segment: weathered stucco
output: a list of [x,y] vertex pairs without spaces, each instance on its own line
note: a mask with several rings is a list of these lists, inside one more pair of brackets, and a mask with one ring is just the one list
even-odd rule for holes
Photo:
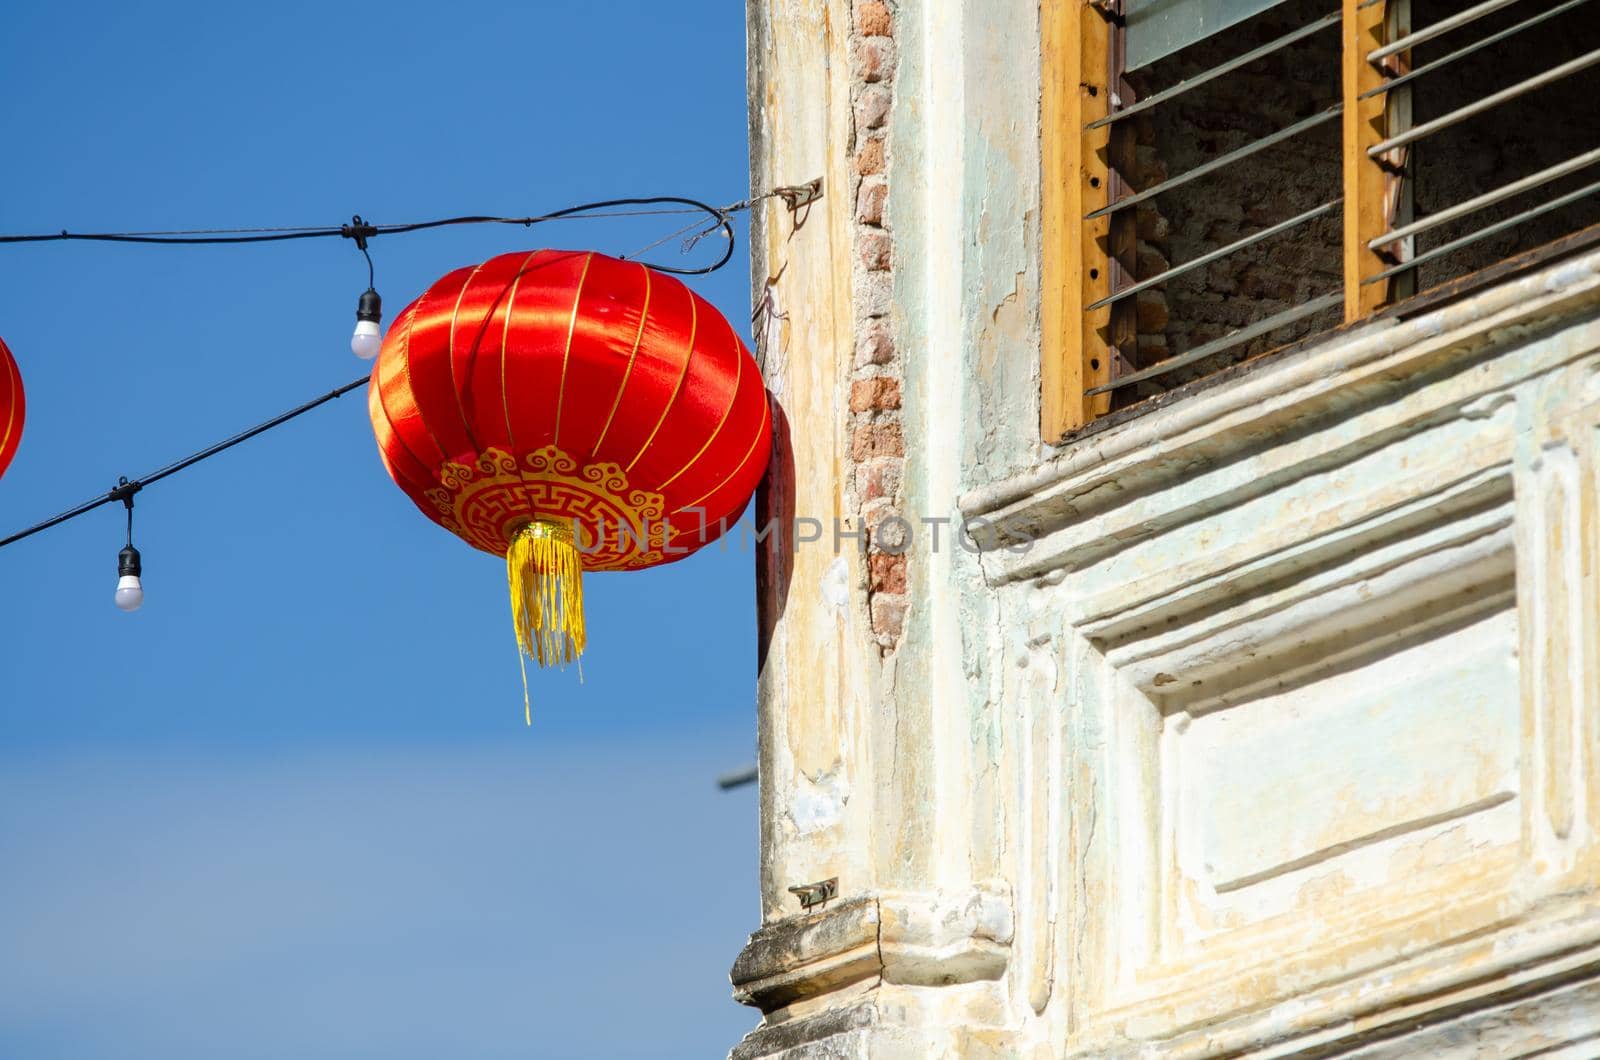
[[[765,1014],[736,1057],[1386,1056],[1591,1056],[1600,1031],[1600,750],[1600,255],[1568,259],[1408,317],[1388,316],[1286,353],[1056,450],[1038,443],[1038,6],[1021,0],[872,1],[871,26],[893,25],[894,84],[886,127],[889,320],[899,380],[905,458],[898,508],[914,525],[902,632],[888,644],[875,624],[867,556],[850,537],[834,547],[830,519],[855,530],[862,515],[850,400],[874,287],[861,281],[859,186],[862,0],[750,0],[752,171],[756,190],[825,177],[825,197],[797,216],[775,202],[758,217],[753,260],[759,343],[781,430],[762,517],[821,519],[822,541],[770,543],[761,556],[762,671],[760,689],[762,923],[732,970],[736,996]],[[968,549],[920,519],[983,519],[999,529]],[[836,877],[839,897],[806,913],[787,888]]]
[[[798,514],[827,526],[846,518],[847,404],[835,399],[848,389],[855,325],[851,304],[851,217],[849,205],[826,191],[849,186],[849,82],[845,63],[831,61],[843,53],[849,5],[834,2],[799,5],[780,21],[752,18],[749,37],[752,185],[762,189],[823,179],[824,199],[795,215],[773,199],[756,216],[751,248],[759,355],[775,408],[774,474],[757,500],[758,522],[791,526]],[[838,876],[847,880],[862,875],[855,837],[863,830],[870,806],[871,745],[865,727],[873,690],[864,601],[864,567],[857,552],[794,546],[790,532],[759,553],[758,584],[762,661],[758,694],[761,773],[776,782],[763,786],[761,804],[763,913],[773,919],[794,903],[787,885]],[[815,98],[818,106],[792,109],[777,105],[784,98]]]

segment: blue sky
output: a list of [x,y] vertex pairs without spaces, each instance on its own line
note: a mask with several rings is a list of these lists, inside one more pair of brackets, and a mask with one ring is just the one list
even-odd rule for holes
[[[134,536],[145,557],[146,607],[129,617],[111,607],[123,513],[110,506],[0,553],[0,1051],[6,1057],[699,1057],[719,1055],[753,1020],[729,1000],[725,971],[757,916],[754,791],[716,792],[713,775],[753,757],[755,656],[752,557],[735,544],[653,572],[589,577],[585,673],[530,673],[535,725],[526,730],[502,566],[421,518],[380,467],[360,391],[139,495]],[[618,2],[600,16],[592,4],[440,5],[8,4],[0,45],[0,231],[27,232],[412,220],[460,213],[527,214],[593,198],[677,193],[725,203],[748,195],[742,3]],[[20,454],[0,484],[2,535],[363,374],[347,345],[366,268],[350,243],[326,240],[241,248],[150,248],[71,244],[0,247],[0,330],[22,367],[30,412]],[[477,227],[372,241],[387,318],[448,269],[537,244],[631,253],[678,224],[671,218],[556,223],[536,230]],[[749,338],[744,225],[733,264],[693,284]]]

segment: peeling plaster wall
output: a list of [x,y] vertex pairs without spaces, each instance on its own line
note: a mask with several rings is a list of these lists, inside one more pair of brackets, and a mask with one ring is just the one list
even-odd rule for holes
[[1018,1055],[1172,1056],[1253,1055],[1591,1055],[1595,1023],[1572,1015],[1600,971],[1600,426],[1600,254],[1589,254],[1405,321],[1377,321],[1106,432],[1028,474],[969,492],[962,508],[1029,532],[1031,549],[984,556],[1007,636],[999,700],[1008,750],[1000,769],[1016,779],[1006,878],[1017,918],[1006,981]]
[[854,243],[850,206],[837,191],[851,186],[851,84],[846,56],[851,13],[847,0],[785,0],[772,6],[750,5],[748,37],[753,188],[764,190],[821,178],[829,195],[796,215],[776,200],[767,200],[752,220],[752,264],[757,350],[774,407],[773,472],[756,500],[757,523],[780,527],[758,550],[758,615],[761,623],[758,728],[761,787],[761,868],[763,917],[775,920],[796,908],[790,886],[838,876],[846,894],[866,888],[871,871],[864,840],[870,828],[876,741],[871,732],[879,666],[867,619],[866,564],[859,550],[796,544],[795,519],[802,516],[830,529],[851,519],[848,394],[857,329],[852,286]]
[[1038,415],[1039,71],[1037,63],[1017,60],[1038,53],[1038,8],[1025,0],[964,0],[920,5],[920,19],[905,18],[916,43],[903,50],[906,80],[915,75],[918,95],[897,113],[891,134],[900,167],[891,208],[920,220],[900,233],[901,260],[915,269],[899,275],[896,289],[898,320],[915,355],[907,362],[908,389],[949,399],[951,407],[924,406],[941,438],[934,456],[949,461],[962,484],[1000,477],[1034,464],[1042,450],[1027,417]]
[[[914,525],[898,629],[881,624],[870,549],[785,544],[761,552],[761,922],[732,971],[736,996],[765,1014],[736,1058],[1396,1055],[1474,1056],[1477,1043],[1579,1056],[1600,1030],[1586,1007],[1600,971],[1600,256],[1554,265],[1412,319],[1375,321],[1058,449],[1038,443],[1038,8],[1031,0],[749,0],[753,189],[825,177],[825,197],[797,218],[773,202],[757,215],[752,249],[758,344],[781,429],[759,517],[856,520],[885,497]],[[983,518],[1007,529],[978,553],[923,520]],[[862,37],[893,40],[891,85],[867,79]],[[833,877],[839,897],[805,912],[787,888]],[[860,429],[894,423],[903,454],[860,451]],[[855,399],[867,380],[894,380],[898,408]],[[891,491],[868,495],[886,460],[898,461]],[[862,216],[862,187],[883,187],[881,210]]]
[[900,5],[900,85],[890,133],[895,170],[889,201],[896,222],[895,329],[905,355],[905,414],[911,445],[905,473],[906,509],[919,524],[911,566],[911,599],[892,701],[901,740],[897,763],[912,764],[891,794],[907,811],[882,833],[880,856],[888,882],[954,888],[975,886],[995,871],[1002,835],[996,741],[986,663],[1001,637],[992,595],[983,591],[980,561],[956,540],[957,496],[971,485],[1030,465],[1037,459],[1038,373],[1038,68],[1014,59],[1037,49],[1037,7],[1026,0],[987,0],[983,2]]

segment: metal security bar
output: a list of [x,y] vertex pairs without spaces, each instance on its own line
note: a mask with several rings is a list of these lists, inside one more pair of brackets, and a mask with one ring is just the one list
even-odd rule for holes
[[1457,29],[1493,12],[1519,2],[1519,0],[1486,0],[1486,1],[1440,21],[1430,27],[1411,33],[1368,53],[1367,58],[1369,62],[1378,63],[1384,59],[1409,50],[1419,44]]
[[1600,63],[1600,48],[1584,55],[1427,122],[1394,135],[1369,148],[1368,155],[1374,158],[1400,147],[1428,137],[1444,129],[1486,112],[1523,95],[1545,87],[1590,67]]
[[1414,236],[1516,195],[1533,189],[1600,162],[1600,148],[1574,157],[1563,162],[1432,214],[1424,219],[1391,231],[1371,242],[1369,246],[1374,249]]
[[1114,303],[1216,261],[1322,216],[1328,215],[1338,208],[1342,200],[1334,200],[1236,241],[1125,288],[1088,306],[1089,311]]
[[[1206,176],[1223,172],[1249,158],[1342,117],[1343,103],[1335,102],[1320,111],[1191,168],[1134,192],[1115,185],[1099,206],[1080,215],[1085,224],[1113,222],[1107,245],[1127,249],[1127,220],[1114,220],[1130,209]],[[1101,296],[1084,300],[1083,313],[1114,310],[1135,296],[1339,211],[1341,200],[1334,198],[1149,276],[1136,279],[1126,264],[1127,255],[1110,254],[1111,284]],[[1140,366],[1112,356],[1116,368],[1109,379],[1084,389],[1086,398],[1106,394],[1140,381],[1157,377],[1225,351],[1337,305],[1341,296],[1335,293],[1304,302],[1153,365]],[[1108,129],[1116,137],[1116,124],[1170,102],[1199,87],[1229,75],[1340,24],[1342,13],[1336,10],[1155,93],[1102,114],[1082,126],[1085,135]],[[1108,357],[1116,353],[1133,326],[1114,313],[1108,328],[1112,337]],[[1103,152],[1108,156],[1118,155],[1115,138]]]
[[1317,126],[1339,117],[1342,111],[1342,104],[1336,104],[1326,110],[1252,142],[1242,147],[1135,194],[1125,196],[1106,206],[1085,215],[1085,220],[1092,220],[1132,206],[1235,163]]
[[[1417,220],[1390,214],[1386,224],[1363,233],[1360,245],[1386,259],[1384,266],[1358,278],[1361,289],[1410,274],[1424,263],[1437,262],[1455,252],[1600,193],[1600,182],[1592,182],[1523,208],[1416,254],[1414,239],[1507,200],[1536,191],[1600,163],[1600,149],[1585,150],[1528,174],[1431,212]],[[1367,63],[1382,75],[1382,82],[1358,94],[1357,102],[1381,95],[1395,96],[1397,88],[1409,92],[1414,81],[1469,56],[1494,47],[1580,7],[1589,0],[1569,0],[1531,13],[1421,66],[1408,69],[1409,48],[1465,26],[1518,0],[1490,0],[1365,52]],[[1392,173],[1400,173],[1409,186],[1417,173],[1409,153],[1441,131],[1481,117],[1505,105],[1600,65],[1600,48],[1593,48],[1417,125],[1387,128],[1375,141],[1358,147],[1368,159],[1379,160]],[[1509,47],[1532,48],[1520,41]],[[1600,126],[1590,125],[1600,140]]]
[[1515,227],[1535,218],[1600,192],[1600,182],[1595,182],[1441,245],[1363,281],[1365,283],[1373,283],[1407,271],[1427,262],[1438,259],[1490,236]]
[[1358,98],[1363,99],[1386,93],[1409,84],[1413,81],[1436,71],[1480,50],[1507,39],[1589,2],[1591,0],[1568,0],[1558,6],[1515,24],[1436,60],[1413,69],[1409,72],[1389,79],[1375,88],[1361,94]]
[[[1041,424],[1051,442],[1131,399],[1126,388],[1179,371],[1239,360],[1245,346],[1269,336],[1303,337],[1307,321],[1341,306],[1348,325],[1417,293],[1425,265],[1435,300],[1454,290],[1440,284],[1478,271],[1482,280],[1600,239],[1600,228],[1573,233],[1600,218],[1600,127],[1591,102],[1600,92],[1600,7],[1589,0],[1482,0],[1426,25],[1412,26],[1412,0],[1339,0],[1339,10],[1319,16],[1303,2],[1294,15],[1278,0],[1039,0],[1046,33],[1043,120],[1064,135],[1046,150],[1045,185],[1066,190],[1045,199],[1045,257],[1045,350],[1041,356]],[[1301,90],[1288,124],[1215,155],[1187,143],[1169,160],[1167,146],[1190,112],[1249,97],[1224,80],[1275,74],[1302,84],[1305,54],[1327,55],[1326,31],[1338,27],[1340,92],[1335,101]],[[1129,46],[1128,34],[1158,3],[1170,6],[1174,25],[1215,10],[1255,11],[1253,26],[1171,44],[1162,52],[1189,56],[1139,76],[1204,67],[1139,99],[1127,71],[1150,60],[1148,42]],[[1146,203],[1171,218],[1169,202],[1196,221],[1214,216],[1196,196],[1234,195],[1250,194],[1251,226],[1235,208],[1221,235],[1193,226],[1169,243],[1146,234]],[[1175,314],[1215,302],[1202,271],[1223,262],[1260,320],[1234,306],[1185,321]],[[1327,268],[1328,241],[1311,237],[1332,216],[1342,223],[1342,289],[1306,281]],[[1320,147],[1288,142],[1330,124],[1341,127],[1339,170],[1312,174]],[[1265,187],[1282,171],[1295,186],[1281,220],[1257,219]],[[1453,151],[1482,153],[1486,127],[1506,173],[1450,157]],[[1136,127],[1158,130],[1155,163],[1146,162]],[[1161,163],[1186,157],[1199,163],[1170,176]],[[1146,291],[1166,296],[1146,325]],[[1295,254],[1262,245],[1299,235]],[[1218,55],[1247,49],[1219,62],[1193,62],[1197,54]],[[1166,357],[1172,338],[1180,350],[1189,335],[1199,345]],[[1485,252],[1496,235],[1512,250]],[[1274,147],[1283,155],[1241,166]],[[1500,139],[1516,136],[1518,149],[1499,149]],[[1233,329],[1215,338],[1221,320]]]
[[1086,128],[1095,129],[1143,112],[1226,74],[1230,73],[1339,23],[1341,14],[1338,10],[1312,23],[1295,30],[1231,60],[1221,64],[1088,124]]
[[1158,376],[1228,350],[1236,346],[1318,313],[1335,308],[1343,301],[1343,293],[1336,292],[1318,298],[1272,316],[1141,371],[1132,373],[1113,382],[1090,390],[1091,395],[1110,391],[1118,387]]

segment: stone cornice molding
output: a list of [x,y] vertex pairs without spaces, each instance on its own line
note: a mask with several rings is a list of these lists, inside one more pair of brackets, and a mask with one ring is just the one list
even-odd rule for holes
[[842,990],[869,979],[914,986],[945,986],[998,979],[1005,973],[1012,935],[1012,912],[1008,895],[996,887],[979,887],[957,897],[893,892],[844,900],[831,909],[776,921],[754,932],[729,973],[736,1000],[768,1012],[813,997]]
[[[960,498],[960,511],[971,526],[992,528],[974,535],[990,583],[996,585],[1087,565],[1110,550],[1162,529],[1158,523],[1124,526],[1113,521],[1073,535],[1070,550],[1045,540],[1053,534],[1079,526],[1137,496],[1194,477],[1273,442],[1312,419],[1376,403],[1414,379],[1531,332],[1554,319],[1572,319],[1600,304],[1600,253],[1588,253],[1410,319],[1383,318],[1272,361],[1175,403],[1069,444],[1062,455],[1028,472],[969,491]],[[1470,398],[1463,398],[1454,413],[1471,416]],[[1493,380],[1474,397],[1515,380]],[[1205,510],[1189,496],[1189,514]]]

